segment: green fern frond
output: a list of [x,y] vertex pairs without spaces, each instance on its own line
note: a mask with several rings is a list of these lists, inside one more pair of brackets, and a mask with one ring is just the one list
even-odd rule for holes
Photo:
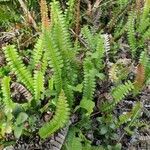
[[132,119],[130,119],[132,114],[130,113],[132,112],[128,112],[125,114],[123,114],[119,116],[119,120],[118,125],[119,126],[125,123],[126,123],[131,120]]
[[148,54],[144,51],[142,51],[140,55],[139,62],[139,64],[141,64],[146,68],[148,64],[149,60],[148,55],[147,57]]
[[[80,105],[81,107],[86,109],[90,115],[90,112],[91,114],[93,107],[94,109],[94,102],[92,102],[93,98],[96,85],[96,78],[95,80],[96,70],[95,71],[94,67],[90,59],[88,58],[86,58],[84,62],[84,82],[83,93],[83,97],[80,103]],[[89,108],[89,104],[88,106],[89,103],[91,107],[92,105],[92,107]]]
[[92,100],[93,98],[94,93],[96,84],[95,82],[96,82],[95,80],[96,70],[95,70],[93,65],[91,61],[88,59],[87,58],[84,62],[84,86],[83,97],[89,99],[87,100]]
[[70,27],[74,21],[73,19],[75,18],[75,7],[76,1],[74,0],[68,0],[67,3],[67,9],[65,11],[65,16],[66,24]]
[[112,103],[104,103],[102,106],[102,110],[105,111],[111,110],[113,108],[122,100],[126,97],[124,96],[126,96],[134,89],[134,85],[129,81],[126,81],[128,82],[124,82],[126,83],[118,86],[114,89],[113,89],[112,93],[113,101]]
[[131,115],[132,113],[130,124],[129,122],[128,127],[132,126],[132,125],[137,118],[139,117],[141,112],[142,106],[141,102],[137,102],[134,106],[131,112]]
[[41,66],[41,70],[44,75],[45,73],[45,72],[48,66],[48,53],[45,51],[42,57],[42,61],[40,62],[42,62]]
[[150,38],[150,26],[148,30],[147,28],[147,31],[142,35],[143,41],[149,40]]
[[35,71],[34,74],[34,92],[35,100],[38,101],[40,100],[41,96],[41,94],[44,90],[44,78],[43,73],[39,71]]
[[96,44],[95,51],[92,55],[92,57],[94,60],[93,59],[94,63],[94,64],[98,70],[103,68],[103,59],[101,58],[103,58],[105,53],[104,38],[103,39],[102,35],[95,35],[95,44],[96,42],[95,46]]
[[32,56],[33,58],[33,65],[36,70],[36,67],[39,63],[41,61],[43,50],[43,38],[41,35],[38,39],[36,44],[35,45]]
[[51,13],[52,25],[54,29],[53,31],[54,39],[57,41],[54,41],[58,44],[57,45],[61,52],[64,57],[63,57],[65,60],[64,56],[65,57],[68,58],[71,54],[73,52],[71,48],[72,46],[71,44],[69,32],[65,21],[66,21],[64,15],[63,15],[58,2],[57,1],[53,1],[51,4]]
[[3,100],[5,107],[6,111],[12,112],[14,105],[13,101],[11,100],[10,85],[10,79],[11,81],[10,77],[6,77],[6,75],[2,80],[2,88]]
[[57,106],[55,114],[52,120],[49,122],[45,124],[40,128],[39,133],[40,137],[42,138],[46,138],[51,135],[59,129],[63,127],[69,120],[70,110],[67,103],[66,97],[63,91],[63,89],[60,94],[58,99],[57,103],[56,107]]
[[64,78],[63,80],[63,84],[64,92],[67,98],[68,103],[70,108],[72,107],[74,99],[74,95],[72,94],[74,94],[72,89],[70,85],[68,80]]
[[150,0],[145,0],[145,2],[143,10],[141,22],[144,21],[145,21],[145,19],[149,16],[150,10]]
[[150,19],[148,18],[147,18],[143,21],[141,21],[141,24],[139,24],[138,32],[141,34],[143,34],[150,25],[150,23],[149,25]]
[[135,23],[134,24],[135,18],[134,17],[134,13],[131,13],[131,15],[129,15],[128,24],[128,41],[131,49],[132,57],[135,57],[137,45],[136,42],[134,25]]
[[49,32],[51,31],[46,30],[44,33],[45,46],[47,53],[48,56],[50,60],[50,67],[52,67],[52,69],[54,72],[54,77],[55,87],[58,93],[60,93],[62,86],[62,76],[61,78],[62,73],[63,61],[61,56],[60,53],[55,45],[53,40],[52,37],[53,37],[51,33]]
[[90,50],[94,51],[95,49],[95,39],[93,35],[89,29],[88,26],[84,26],[81,30],[82,35],[83,33],[83,39],[84,37],[86,41],[88,45],[88,46],[90,49]]
[[6,59],[8,62],[8,64],[15,73],[18,78],[20,81],[21,82],[31,91],[32,94],[34,90],[33,83],[33,79],[31,73],[27,69],[23,63],[23,62],[20,57],[14,45],[10,45],[6,47],[5,46],[4,51]]
[[120,85],[114,89],[112,95],[115,101],[115,103],[117,103],[121,100],[125,98],[124,97],[130,93],[130,90],[131,92],[134,88],[133,84],[129,81],[125,82],[125,84]]
[[55,42],[56,46],[57,46],[62,57],[64,66],[62,70],[62,78],[67,78],[70,83],[70,85],[73,81],[73,77],[74,77],[72,73],[71,62],[75,57],[75,52],[72,46],[69,33],[68,27],[67,27],[65,18],[60,8],[59,3],[54,1],[54,2],[51,3],[51,7],[52,21],[53,30],[52,31],[53,35],[53,39]]

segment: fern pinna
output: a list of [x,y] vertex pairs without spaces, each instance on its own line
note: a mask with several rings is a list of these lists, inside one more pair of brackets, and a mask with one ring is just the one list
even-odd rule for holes
[[52,120],[49,122],[43,125],[41,129],[40,127],[39,133],[42,138],[46,138],[55,132],[59,129],[63,127],[69,120],[70,111],[69,106],[67,103],[67,100],[63,90],[62,90],[58,98],[56,111],[54,116]]

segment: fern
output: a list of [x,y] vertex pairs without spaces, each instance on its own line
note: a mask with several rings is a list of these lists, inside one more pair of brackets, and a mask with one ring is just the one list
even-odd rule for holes
[[135,79],[134,84],[134,88],[135,94],[139,92],[140,88],[141,90],[144,84],[145,78],[145,67],[141,64],[140,63],[137,67],[137,70]]
[[46,138],[55,132],[59,129],[63,127],[69,120],[70,111],[68,107],[67,101],[65,95],[63,91],[61,91],[61,92],[58,99],[57,104],[57,106],[55,114],[52,120],[49,122],[43,125],[41,129],[40,127],[39,134],[41,137],[42,138]]
[[62,72],[62,76],[63,78],[67,78],[69,83],[72,84],[74,79],[73,70],[71,66],[71,61],[74,59],[75,53],[73,49],[70,41],[70,37],[67,26],[65,20],[64,15],[63,15],[59,5],[59,3],[54,1],[51,5],[52,23],[53,29],[52,31],[54,39],[53,40],[55,41],[56,45],[57,46],[62,57],[64,66],[63,67]]
[[70,40],[70,37],[65,20],[61,10],[58,2],[57,1],[53,1],[51,4],[51,11],[52,25],[54,29],[53,33],[54,37],[54,39],[56,39],[58,47],[60,50],[63,56],[67,58],[71,55],[72,51],[71,47],[72,47]]
[[6,59],[8,62],[8,64],[15,73],[20,81],[31,91],[32,94],[34,90],[33,83],[33,79],[30,72],[27,69],[23,63],[18,53],[17,54],[17,50],[16,50],[14,45],[10,45],[6,47],[5,46],[4,51]]
[[150,38],[150,26],[149,29],[142,35],[143,41],[149,40]]
[[112,95],[115,101],[115,103],[117,103],[121,100],[128,94],[129,94],[129,93],[133,88],[134,90],[134,88],[133,84],[129,81],[125,82],[125,84],[120,85],[114,89]]
[[2,80],[2,86],[3,100],[5,107],[5,111],[12,112],[13,108],[14,108],[14,104],[12,100],[11,100],[10,85],[10,77],[6,77],[6,75]]
[[88,26],[84,26],[81,31],[82,35],[83,33],[83,39],[84,37],[86,41],[88,45],[88,46],[90,49],[90,50],[94,51],[95,49],[95,41],[94,43],[95,39],[94,40],[93,35],[89,29]]
[[89,115],[91,113],[93,108],[94,108],[94,102],[92,102],[95,89],[96,83],[95,79],[96,71],[94,68],[94,67],[90,59],[88,58],[86,58],[84,62],[84,84],[83,97],[80,103],[80,105],[81,107],[86,109],[88,112]]
[[33,58],[33,63],[35,70],[38,64],[39,64],[42,57],[43,49],[43,39],[41,35],[38,39],[38,40],[34,48],[32,56]]
[[75,5],[76,3],[75,2],[77,1],[73,0],[68,0],[67,3],[67,9],[65,11],[65,16],[66,24],[70,27],[74,21],[75,20],[73,20],[75,16],[74,17],[75,13]]
[[131,114],[132,116],[131,112],[127,112],[126,114],[123,114],[119,116],[118,126],[119,126],[130,121],[131,119]]
[[41,94],[44,90],[44,78],[43,73],[39,71],[35,71],[34,74],[34,92],[35,100],[37,101],[41,98]]
[[62,73],[63,61],[61,56],[60,53],[56,47],[52,38],[51,32],[50,34],[49,31],[45,31],[44,36],[45,42],[45,46],[47,50],[48,56],[50,59],[50,65],[52,68],[52,69],[54,72],[55,87],[58,93],[59,93],[62,87],[62,76],[61,78]]
[[149,59],[147,55],[149,55],[144,51],[142,51],[140,55],[139,62],[139,64],[142,64],[146,70],[147,64],[148,66]]
[[129,129],[129,127],[133,126],[137,119],[140,115],[142,106],[141,102],[137,102],[133,108],[131,112],[132,116],[131,117],[131,121],[130,121],[125,129],[127,132]]
[[135,57],[137,45],[136,42],[135,33],[134,24],[135,18],[134,17],[134,13],[131,13],[130,17],[129,15],[128,24],[128,39],[132,54],[132,57]]
[[102,110],[105,111],[111,110],[113,108],[122,100],[126,97],[125,96],[129,94],[134,88],[133,84],[129,81],[126,81],[128,82],[124,82],[126,83],[118,86],[114,89],[113,89],[112,93],[113,101],[112,103],[104,103],[102,107]]
[[54,41],[51,26],[50,28],[50,23],[49,23],[47,7],[46,2],[45,0],[41,0],[41,8],[42,24],[43,35],[44,43],[46,51],[47,54],[45,56],[47,55],[49,59],[50,59],[50,66],[54,72],[54,76],[55,86],[57,93],[59,94],[62,88],[62,67],[64,66],[63,64],[63,60],[60,52],[57,47],[57,46]]

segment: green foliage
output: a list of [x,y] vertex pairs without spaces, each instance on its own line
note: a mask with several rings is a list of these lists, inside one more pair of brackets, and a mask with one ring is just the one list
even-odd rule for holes
[[4,77],[2,81],[2,91],[4,100],[3,98],[3,100],[5,107],[5,111],[7,111],[9,112],[7,113],[12,112],[14,105],[11,99],[10,86],[10,77]]
[[103,112],[104,111],[107,111],[113,109],[119,102],[125,98],[125,96],[127,96],[134,88],[133,84],[129,81],[125,82],[125,83],[118,86],[113,89],[112,92],[113,101],[110,103],[104,103],[102,107]]
[[136,34],[135,29],[135,25],[134,27],[135,23],[135,17],[134,19],[135,14],[133,13],[132,12],[128,19],[128,39],[130,46],[132,54],[132,57],[134,57],[136,53],[136,49],[137,47],[135,35]]
[[33,84],[33,79],[31,74],[27,68],[26,68],[21,59],[14,45],[10,45],[6,47],[5,46],[4,51],[5,55],[9,65],[11,68],[15,73],[20,81],[32,92],[34,91]]
[[[132,99],[137,100],[137,96],[144,86],[145,82],[149,84],[150,78],[150,73],[148,49],[148,42],[150,33],[149,14],[149,0],[145,1],[144,8],[139,10],[139,16],[137,13],[135,2],[124,0],[119,0],[112,3],[108,1],[98,2],[100,1],[90,1],[88,4],[83,1],[79,4],[86,7],[80,6],[81,12],[80,20],[81,34],[77,35],[73,32],[76,15],[76,5],[78,2],[74,0],[63,1],[49,0],[51,7],[46,7],[46,1],[41,0],[42,32],[39,36],[30,56],[26,51],[19,40],[18,45],[20,50],[20,55],[17,50],[14,45],[9,45],[3,48],[7,64],[1,67],[0,72],[1,81],[0,100],[1,107],[0,110],[0,138],[5,137],[6,133],[13,133],[17,139],[24,135],[35,135],[38,127],[40,137],[44,139],[56,134],[62,128],[66,126],[69,121],[72,112],[77,114],[77,121],[71,116],[72,125],[68,132],[68,136],[64,145],[64,149],[69,150],[81,150],[116,149],[120,150],[122,141],[118,142],[122,137],[116,134],[124,128],[124,134],[131,134],[136,124],[139,123],[139,117],[141,116],[142,106],[141,102],[136,102],[132,109],[124,105],[123,101],[128,95],[132,95]],[[35,9],[37,5],[36,1],[29,1],[28,6],[29,11],[35,10],[35,15],[39,8]],[[10,9],[4,15],[4,21],[13,19],[9,15]],[[143,74],[135,73],[135,66],[142,68]],[[28,100],[22,104],[14,102],[17,100],[22,100],[24,97]],[[21,55],[24,51],[27,56],[27,62]],[[41,128],[39,130],[39,125],[40,119],[44,119],[45,123],[40,124]],[[32,16],[38,24],[38,15]],[[14,83],[18,83],[18,88],[13,87]],[[97,139],[101,139],[97,146],[92,146],[97,144]],[[26,47],[30,49],[33,47],[31,41],[31,45]],[[48,17],[48,11],[50,11],[50,20]],[[50,114],[48,120],[46,120],[47,114]],[[125,113],[123,107],[129,111]],[[73,39],[77,36],[78,42]],[[137,79],[141,82],[135,84]],[[29,124],[25,128],[25,123]],[[119,117],[118,112],[122,114]],[[110,9],[112,13],[108,13]],[[89,131],[92,136],[89,136]],[[88,18],[91,22],[89,24]],[[135,95],[135,88],[137,90]],[[88,22],[88,25],[84,25]]]
[[94,102],[92,102],[95,89],[96,84],[95,82],[95,78],[96,70],[95,70],[91,61],[88,57],[86,60],[85,58],[84,65],[84,82],[83,93],[83,97],[80,104],[81,107],[86,109],[88,112],[88,114],[91,114],[93,110],[94,106]]
[[45,92],[44,91],[44,77],[42,73],[43,72],[37,71],[35,71],[34,76],[34,90],[35,100],[38,101],[39,101],[41,97],[41,93]]
[[63,91],[61,91],[61,92],[58,99],[57,104],[57,106],[55,114],[52,120],[49,122],[43,125],[41,129],[40,127],[39,133],[42,138],[46,138],[55,132],[59,129],[63,127],[69,120],[70,111],[67,103],[66,97]]

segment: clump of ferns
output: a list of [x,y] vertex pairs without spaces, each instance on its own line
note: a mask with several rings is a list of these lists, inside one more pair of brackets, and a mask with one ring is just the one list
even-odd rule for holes
[[[6,122],[11,122],[15,121],[15,117],[13,115],[13,111],[18,107],[23,107],[23,111],[29,111],[33,109],[34,113],[36,113],[36,109],[41,107],[41,103],[44,98],[43,96],[45,89],[45,73],[49,65],[52,69],[54,82],[50,82],[49,88],[54,87],[55,93],[56,108],[57,106],[56,112],[52,120],[44,125],[39,132],[42,138],[45,138],[59,129],[65,125],[69,119],[70,110],[73,100],[73,93],[70,87],[74,82],[75,78],[72,70],[74,55],[74,51],[72,50],[72,46],[69,39],[68,30],[58,2],[54,1],[51,4],[52,17],[53,23],[50,27],[47,11],[47,7],[46,2],[41,0],[42,29],[42,33],[39,38],[37,42],[33,51],[32,58],[32,63],[33,73],[28,67],[24,65],[23,61],[14,45],[9,45],[3,48],[5,54],[6,60],[8,64],[12,70],[16,75],[17,79],[16,83],[12,81],[10,77],[4,77],[2,81],[2,88],[4,108],[5,108]],[[11,89],[20,93],[24,96],[17,102],[12,99]],[[25,97],[24,104],[20,104],[23,98]],[[9,126],[12,130],[13,126]],[[6,128],[3,128],[4,132]],[[44,134],[47,133],[47,135]]]
[[[54,90],[54,100],[56,103],[56,111],[54,116],[51,121],[46,123],[40,128],[39,133],[42,138],[46,138],[64,126],[68,122],[74,99],[74,93],[73,89],[77,84],[77,75],[78,77],[76,66],[76,52],[71,42],[67,24],[64,16],[57,1],[53,1],[51,4],[51,21],[49,20],[47,12],[47,6],[45,1],[41,0],[42,31],[42,33],[39,38],[36,44],[31,57],[32,59],[32,66],[30,67],[25,66],[17,50],[14,45],[9,45],[3,48],[5,55],[8,64],[12,70],[16,74],[17,80],[15,83],[10,77],[4,77],[2,83],[2,90],[4,101],[3,100],[4,106],[6,111],[5,114],[8,118],[6,122],[10,122],[12,123],[15,118],[13,115],[13,111],[18,107],[23,107],[23,111],[29,111],[33,109],[34,113],[36,113],[36,109],[42,107],[41,103],[45,98],[45,91],[51,91],[50,95]],[[99,72],[103,65],[102,60],[104,53],[104,42],[102,37],[97,34],[96,37],[97,40],[91,49],[91,52],[86,54],[87,55],[84,61],[84,65],[83,98],[80,107],[87,110],[88,114],[92,113],[94,106],[93,97],[95,89],[96,81],[96,76],[102,79],[103,75],[99,73]],[[18,102],[12,99],[11,88],[13,91],[17,91],[23,95],[25,100],[23,105],[19,98]],[[49,85],[45,87],[45,74],[48,67],[50,67],[52,71],[52,74],[49,79]],[[44,110],[49,107],[47,105],[39,110]],[[85,104],[91,104],[90,108]],[[88,37],[91,33],[85,37],[88,39],[90,38]],[[90,32],[87,27],[87,32]],[[10,126],[12,131],[13,126]],[[6,129],[4,127],[3,131]],[[94,36],[91,38],[94,39]]]
[[128,36],[128,41],[130,46],[132,57],[136,58],[137,55],[139,51],[141,52],[143,48],[145,48],[147,47],[146,44],[148,42],[150,35],[150,15],[149,17],[150,9],[150,1],[148,0],[146,0],[144,4],[144,6],[141,10],[140,15],[136,12],[140,10],[133,9],[129,14],[127,26]]

